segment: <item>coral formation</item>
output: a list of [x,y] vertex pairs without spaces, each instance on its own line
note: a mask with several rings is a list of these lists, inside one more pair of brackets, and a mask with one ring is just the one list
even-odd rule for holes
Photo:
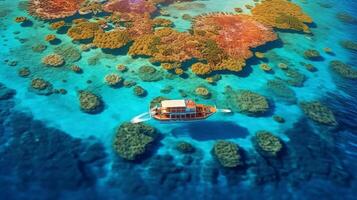
[[353,68],[350,66],[349,65],[337,60],[332,60],[329,65],[332,70],[333,71],[337,74],[344,78],[351,79],[357,79],[357,70]]
[[237,15],[222,14],[212,14],[196,17],[193,24],[193,31],[195,36],[204,38],[209,40],[205,42],[202,58],[206,60],[210,65],[212,71],[226,70],[233,71],[241,71],[245,64],[245,60],[253,56],[253,54],[250,49],[256,47],[263,45],[268,42],[273,41],[278,38],[271,28],[265,26],[258,22],[250,16],[241,14]]
[[102,32],[100,31],[96,32],[93,42],[93,44],[97,47],[107,49],[115,49],[120,48],[124,46],[130,42],[131,40],[127,31],[116,30],[114,31],[106,32]]
[[114,140],[113,146],[118,155],[123,158],[130,161],[138,160],[140,158],[147,152],[150,146],[154,141],[157,135],[157,131],[152,127],[148,125],[141,123],[135,123],[137,124],[129,123],[122,123],[116,132]]
[[41,78],[35,78],[31,80],[30,89],[36,93],[40,95],[48,95],[52,94],[53,90],[52,90],[53,88],[51,83]]
[[134,0],[136,1],[130,0],[111,0],[113,1],[108,1],[103,7],[104,11],[109,12],[116,13],[135,14],[150,14],[156,11],[156,7],[154,3],[154,1],[140,0]]
[[31,15],[38,17],[42,19],[54,19],[63,18],[74,15],[78,10],[83,0],[30,0],[28,8]]
[[40,53],[46,50],[47,46],[42,44],[39,44],[32,46],[32,51],[38,53]]
[[229,86],[225,87],[225,92],[226,100],[229,106],[230,107],[235,111],[244,113],[248,115],[252,115],[263,114],[267,112],[269,108],[269,103],[267,99],[263,96],[257,93],[247,90],[241,90],[235,91]]
[[52,54],[48,55],[42,58],[42,63],[46,65],[46,66],[53,67],[59,67],[63,65],[65,61],[63,57],[64,56],[62,56],[58,54]]
[[157,27],[171,27],[173,26],[173,22],[170,20],[162,18],[155,18],[153,21],[154,26]]
[[75,46],[71,44],[62,44],[64,45],[57,46],[54,50],[55,53],[62,56],[63,57],[65,61],[68,65],[81,59],[81,51]]
[[232,142],[219,140],[220,141],[215,142],[212,151],[215,157],[223,167],[232,168],[243,165],[242,159],[240,154],[238,145]]
[[275,28],[281,29],[285,29],[304,32],[309,33],[311,32],[307,24],[309,24],[313,22],[310,16],[306,15],[299,6],[289,1],[285,0],[266,0],[261,3],[256,5],[251,11],[254,18],[262,23]]
[[297,87],[302,87],[306,79],[306,76],[298,71],[298,70],[290,68],[284,70],[285,75],[290,78],[287,80],[286,81],[289,85]]
[[322,124],[327,125],[333,126],[337,125],[337,122],[333,113],[331,110],[320,102],[318,101],[311,101],[309,102],[301,102],[300,105],[301,108],[308,117],[314,121]]
[[182,153],[187,154],[194,153],[195,151],[195,147],[190,143],[184,141],[180,141],[176,144],[175,149]]
[[267,83],[267,87],[269,91],[279,98],[290,103],[296,103],[296,95],[294,91],[283,81],[279,79],[275,79],[273,80],[269,80]]
[[20,68],[18,71],[18,75],[21,77],[28,77],[31,73],[29,68],[27,67],[22,67],[24,68]]
[[151,66],[145,65],[140,67],[138,72],[139,78],[143,81],[148,82],[152,82],[159,81],[163,79],[161,72],[157,70],[153,67]]
[[279,153],[282,149],[283,147],[282,143],[278,137],[267,131],[258,131],[253,139],[254,145],[257,151],[262,155],[268,157],[277,157]]
[[61,20],[61,21],[54,22],[50,24],[50,27],[55,30],[58,30],[65,26],[65,21]]
[[274,122],[275,121],[279,123],[285,123],[285,119],[282,117],[277,115],[273,115]]
[[88,22],[84,21],[73,25],[67,32],[67,35],[73,39],[74,40],[83,40],[92,39],[97,31],[101,30],[100,25],[94,22]]
[[356,42],[349,40],[343,40],[339,42],[342,47],[349,50],[353,51],[357,51],[357,42]]
[[266,63],[264,63],[260,65],[260,69],[261,69],[266,72],[268,72],[272,71],[272,68]]
[[199,48],[197,48],[198,43],[193,36],[188,33],[182,33],[170,28],[157,29],[153,34],[145,35],[141,36],[135,40],[133,44],[130,48],[128,53],[132,56],[149,56],[153,58],[149,59],[153,62],[171,63],[178,62],[180,63],[191,59],[194,57],[200,57],[199,55],[201,54]]
[[45,41],[50,42],[55,41],[57,39],[56,35],[52,34],[49,34],[45,36]]
[[102,104],[104,104],[100,97],[93,93],[89,91],[83,91],[83,90],[78,92],[79,96],[80,109],[84,112],[93,114],[101,111],[104,105]]
[[20,17],[16,17],[15,20],[16,23],[23,23],[27,21],[28,19],[27,18],[23,16],[18,16]]
[[203,99],[207,99],[211,98],[211,92],[208,90],[209,89],[203,86],[200,86],[195,89],[195,94],[203,98]]
[[117,87],[121,85],[122,85],[123,80],[119,75],[115,74],[109,74],[105,76],[105,83],[110,86],[113,87]]
[[313,60],[318,60],[322,58],[320,53],[316,50],[312,49],[309,49],[304,52],[304,56],[306,59]]
[[81,7],[78,11],[79,14],[82,15],[90,14],[91,13],[95,15],[101,13],[103,11],[102,4],[100,2],[94,1],[88,1],[84,2],[81,6]]
[[83,73],[83,72],[82,68],[76,65],[72,65],[71,68],[72,71],[79,74]]
[[147,91],[142,87],[140,86],[135,86],[133,89],[135,95],[139,97],[143,97],[147,95]]

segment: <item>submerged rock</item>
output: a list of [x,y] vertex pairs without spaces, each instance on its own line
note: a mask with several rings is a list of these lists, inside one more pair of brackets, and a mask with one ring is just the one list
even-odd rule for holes
[[346,49],[353,51],[357,51],[357,42],[352,41],[348,40],[342,40],[344,41],[340,41],[340,45]]
[[143,156],[149,149],[150,144],[152,144],[157,136],[157,131],[152,127],[148,125],[141,123],[135,123],[137,124],[129,123],[122,123],[118,129],[115,136],[113,146],[118,155],[124,159],[132,161],[137,160]]
[[234,143],[233,142],[225,141],[220,140],[215,143],[213,148],[212,150],[213,154],[215,157],[223,167],[232,168],[243,165],[242,159],[239,151],[239,147]]
[[256,150],[262,155],[268,157],[277,157],[279,153],[282,149],[283,147],[282,143],[278,137],[267,131],[258,131],[255,136],[253,140]]
[[336,60],[332,61],[331,61],[329,66],[332,70],[333,71],[337,74],[344,78],[351,79],[357,79],[357,70],[352,68],[352,67],[340,61]]
[[11,99],[16,93],[16,91],[15,90],[9,89],[4,85],[1,82],[0,84],[0,100],[4,100]]
[[267,82],[267,86],[268,90],[272,92],[275,96],[281,99],[290,103],[296,103],[296,95],[294,91],[283,81],[278,79],[273,79],[275,80],[270,80]]
[[318,60],[322,59],[322,57],[320,53],[319,52],[319,51],[313,49],[309,49],[304,52],[304,56],[306,59],[313,60]]
[[233,110],[234,111],[244,113],[248,115],[250,115],[263,114],[267,112],[269,108],[269,104],[267,99],[263,96],[257,93],[247,90],[242,90],[234,91],[231,87],[227,86],[225,90],[226,100],[228,104]]
[[308,117],[312,120],[321,124],[333,126],[337,125],[337,122],[333,113],[331,110],[320,102],[318,101],[313,101],[309,102],[301,102],[300,105],[301,108]]
[[83,112],[94,114],[100,112],[103,108],[103,102],[100,97],[93,93],[88,91],[79,91],[79,97],[80,107]]
[[150,66],[145,66],[147,65],[140,67],[138,73],[139,73],[139,77],[142,81],[149,82],[154,82],[159,81],[163,79],[161,72],[157,70],[154,67]]

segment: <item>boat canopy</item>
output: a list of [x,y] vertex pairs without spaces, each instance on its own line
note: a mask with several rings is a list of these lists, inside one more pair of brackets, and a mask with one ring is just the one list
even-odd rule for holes
[[186,101],[184,100],[165,100],[161,101],[161,106],[165,108],[183,107],[186,107]]

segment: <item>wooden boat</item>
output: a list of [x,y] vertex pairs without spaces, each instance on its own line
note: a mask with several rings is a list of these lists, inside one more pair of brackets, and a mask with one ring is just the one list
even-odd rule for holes
[[162,121],[187,121],[202,120],[207,118],[211,116],[217,112],[217,107],[213,106],[201,104],[197,104],[191,100],[162,100],[160,105],[155,107],[150,110],[151,117],[157,120]]

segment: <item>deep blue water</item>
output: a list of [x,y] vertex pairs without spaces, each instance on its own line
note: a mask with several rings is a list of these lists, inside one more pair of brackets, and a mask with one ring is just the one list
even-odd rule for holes
[[[142,82],[135,73],[127,72],[123,77],[136,81],[149,92],[145,98],[134,97],[132,90],[125,88],[113,89],[102,83],[104,75],[113,72],[117,64],[123,63],[134,71],[143,65],[151,65],[146,58],[133,59],[128,56],[104,53],[99,49],[93,49],[88,52],[81,52],[81,59],[75,63],[84,68],[84,73],[79,75],[67,70],[47,69],[40,65],[42,56],[51,53],[56,46],[63,44],[73,44],[66,34],[56,34],[61,40],[61,44],[48,46],[42,54],[34,53],[30,48],[35,44],[43,43],[44,36],[54,32],[48,28],[48,22],[33,18],[18,6],[19,1],[0,1],[0,53],[0,191],[4,199],[72,199],[300,199],[357,199],[357,95],[356,80],[345,79],[332,72],[327,65],[332,60],[341,60],[357,69],[356,52],[344,49],[339,44],[339,40],[351,40],[357,42],[357,24],[340,22],[335,16],[342,12],[357,18],[357,1],[296,1],[314,20],[316,26],[312,28],[313,36],[296,33],[277,31],[283,44],[263,51],[273,66],[284,60],[307,77],[303,87],[287,86],[293,91],[298,102],[305,100],[319,100],[332,110],[338,123],[337,127],[328,127],[314,122],[303,114],[298,105],[276,97],[266,89],[266,81],[278,78],[286,78],[281,70],[274,68],[275,74],[268,74],[259,70],[259,61],[254,60],[247,68],[247,74],[224,74],[222,80],[215,85],[210,85],[188,72],[189,78],[166,79],[154,83]],[[117,155],[112,146],[115,130],[120,124],[145,111],[151,99],[162,94],[160,90],[168,85],[174,86],[173,92],[165,95],[171,98],[180,98],[179,89],[185,90],[190,98],[203,102],[227,106],[223,88],[228,85],[236,89],[248,89],[266,95],[271,103],[271,113],[261,116],[249,116],[239,113],[231,115],[220,115],[203,122],[166,124],[152,121],[147,122],[160,132],[160,140],[145,158],[136,162],[128,162]],[[185,31],[190,27],[190,23],[180,18],[182,14],[189,13],[193,16],[212,11],[232,11],[236,5],[242,7],[251,1],[230,0],[224,3],[211,1],[194,1],[206,6],[192,4],[188,9],[178,9],[176,4],[167,8],[177,30]],[[245,165],[239,168],[229,169],[222,167],[210,153],[215,140],[228,140],[240,145]],[[285,147],[279,158],[266,158],[256,152],[251,141],[255,132],[262,129],[270,131],[281,138]],[[28,89],[30,79],[18,78],[17,69],[28,66],[32,72],[31,77],[46,77],[56,88],[64,88],[69,92],[65,95],[40,96]],[[100,95],[105,103],[104,112],[94,115],[81,112],[76,98],[77,90],[87,89]],[[298,62],[305,61],[300,54],[307,48],[321,49],[328,46],[332,48],[335,55],[322,54],[324,60],[312,62],[319,71],[312,73],[302,68]],[[188,141],[198,149],[194,154],[183,154],[175,150],[175,144],[179,141]],[[208,100],[201,99],[193,94],[194,88],[204,83],[214,96]],[[28,16],[33,23],[31,27],[22,27],[14,22],[15,16]],[[286,123],[278,124],[272,118],[273,113],[285,117]],[[92,67],[87,60],[96,56],[101,59]],[[16,66],[9,66],[10,61],[17,61]],[[86,80],[91,80],[93,84],[87,84]],[[327,4],[332,7],[321,6]]]

